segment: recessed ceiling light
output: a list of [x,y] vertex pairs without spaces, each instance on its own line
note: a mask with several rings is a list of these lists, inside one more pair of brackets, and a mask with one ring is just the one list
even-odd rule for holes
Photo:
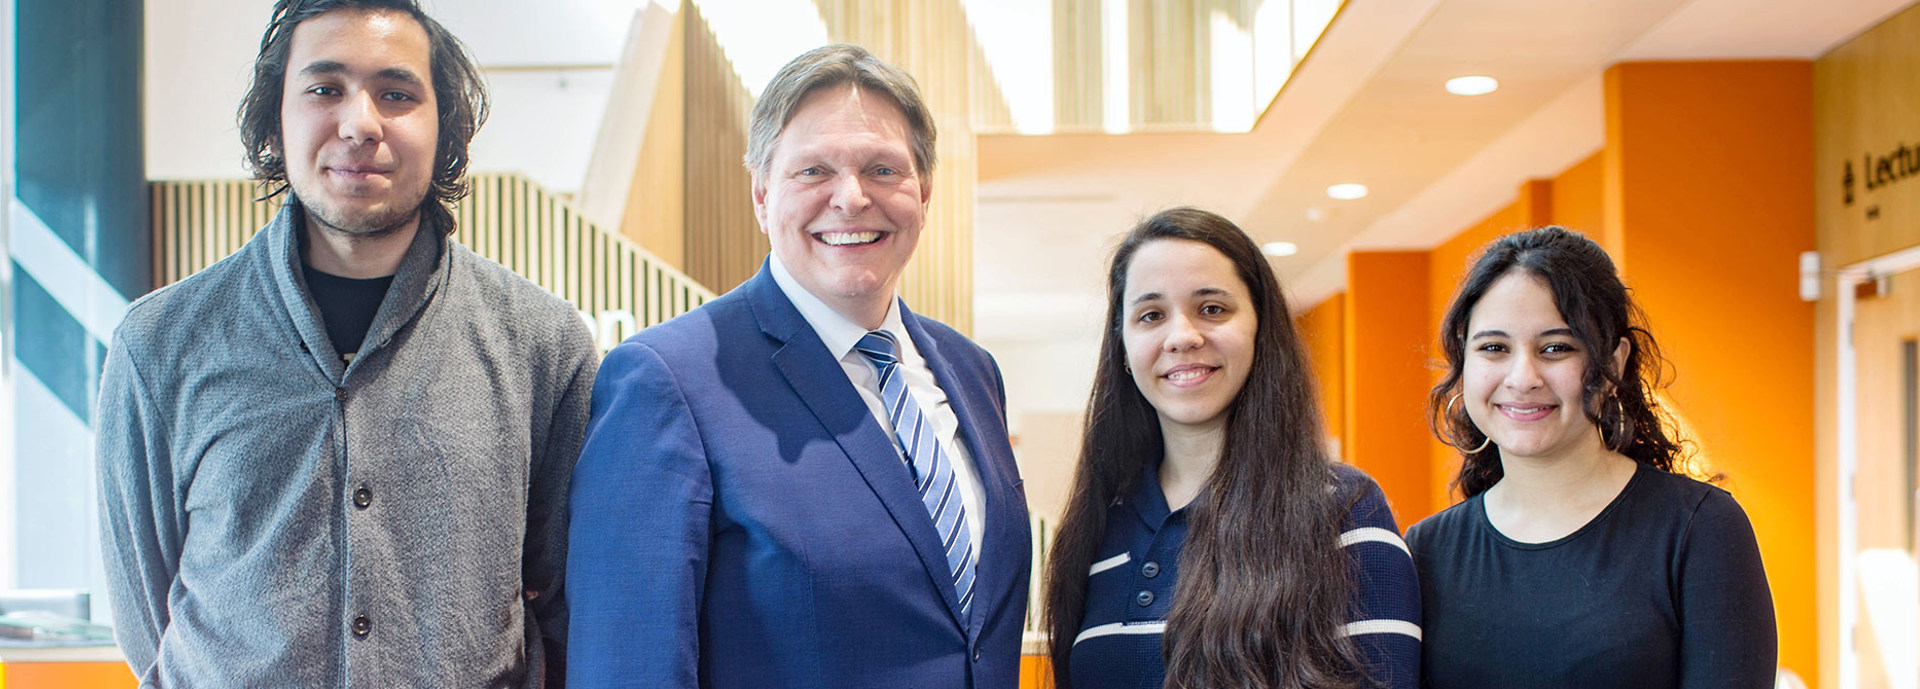
[[1320,222],[1326,219],[1326,211],[1318,207],[1309,207],[1305,212],[1306,219],[1312,222]]
[[1265,255],[1273,257],[1279,257],[1290,256],[1296,254],[1298,250],[1297,245],[1291,242],[1271,242],[1263,245],[1262,250]]
[[1487,76],[1462,76],[1447,80],[1444,88],[1451,94],[1466,96],[1475,96],[1488,94],[1498,89],[1499,83],[1495,78]]
[[1366,197],[1369,193],[1369,188],[1362,184],[1352,183],[1334,184],[1327,188],[1327,196],[1337,200],[1352,200]]

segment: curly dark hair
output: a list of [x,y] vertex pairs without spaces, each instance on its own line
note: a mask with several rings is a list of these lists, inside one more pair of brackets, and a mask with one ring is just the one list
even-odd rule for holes
[[[1503,236],[1488,245],[1474,263],[1443,318],[1439,344],[1446,357],[1447,373],[1429,394],[1429,421],[1437,437],[1462,451],[1464,462],[1452,485],[1469,498],[1495,485],[1504,475],[1499,451],[1468,417],[1463,406],[1447,404],[1460,390],[1470,316],[1475,306],[1501,277],[1522,272],[1548,285],[1558,311],[1583,349],[1596,354],[1588,358],[1582,382],[1587,393],[1583,411],[1599,430],[1607,447],[1652,468],[1670,472],[1686,450],[1668,414],[1658,404],[1653,393],[1664,387],[1667,364],[1645,323],[1645,318],[1604,250],[1585,236],[1557,225]],[[1630,349],[1616,376],[1610,355],[1624,337]]]
[[431,79],[438,110],[439,134],[429,198],[433,203],[422,202],[422,210],[450,234],[454,230],[448,205],[464,198],[468,191],[469,142],[488,117],[488,100],[485,86],[474,60],[463,44],[438,22],[426,15],[415,0],[277,0],[253,67],[253,80],[237,112],[246,163],[262,186],[264,200],[288,191],[286,162],[279,150],[283,131],[281,106],[293,34],[300,22],[337,10],[384,10],[404,13],[416,20],[429,38]]

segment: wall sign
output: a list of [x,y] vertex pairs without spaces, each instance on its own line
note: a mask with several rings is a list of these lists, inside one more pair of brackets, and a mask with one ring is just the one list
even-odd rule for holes
[[[1868,152],[1862,154],[1860,160],[1860,174],[1856,177],[1854,160],[1845,161],[1841,177],[1843,205],[1852,206],[1856,199],[1856,184],[1864,186],[1865,191],[1872,192],[1920,174],[1920,147],[1910,147],[1900,143],[1894,148],[1879,154]],[[1866,208],[1867,220],[1878,219],[1879,206],[1875,204]]]

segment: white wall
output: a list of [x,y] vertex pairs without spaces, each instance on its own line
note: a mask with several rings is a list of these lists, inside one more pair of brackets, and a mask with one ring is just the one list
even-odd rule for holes
[[148,179],[209,179],[246,177],[236,123],[236,112],[247,85],[251,60],[269,15],[270,3],[238,0],[165,0],[145,3],[144,130]]
[[519,172],[527,175],[547,189],[568,194],[577,193],[582,185],[612,86],[614,71],[610,68],[490,71],[486,73],[491,100],[490,118],[470,144],[473,172]]

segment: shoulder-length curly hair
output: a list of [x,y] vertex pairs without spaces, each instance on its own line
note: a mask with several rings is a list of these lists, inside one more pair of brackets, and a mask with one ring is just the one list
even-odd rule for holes
[[[1550,226],[1504,236],[1486,246],[1454,296],[1441,324],[1439,344],[1446,358],[1447,373],[1431,391],[1428,405],[1431,425],[1438,438],[1462,450],[1464,461],[1453,485],[1468,498],[1485,491],[1504,477],[1499,451],[1469,419],[1463,406],[1447,404],[1460,392],[1469,322],[1473,309],[1498,280],[1510,274],[1522,273],[1547,284],[1560,315],[1589,356],[1584,374],[1585,416],[1597,426],[1607,447],[1653,468],[1671,472],[1685,448],[1673,433],[1671,421],[1655,400],[1654,392],[1662,386],[1666,363],[1638,308],[1605,251],[1585,236],[1562,227]],[[1630,344],[1625,362],[1613,362],[1610,356],[1623,338]]]

